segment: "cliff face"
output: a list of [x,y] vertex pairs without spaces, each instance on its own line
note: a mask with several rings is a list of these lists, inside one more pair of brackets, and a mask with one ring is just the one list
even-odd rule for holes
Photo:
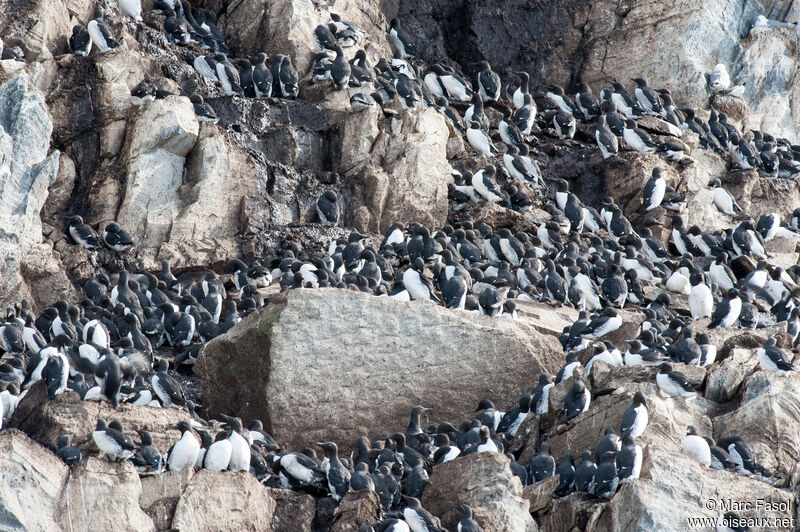
[[[534,387],[540,373],[556,374],[565,361],[565,333],[581,318],[568,293],[559,300],[547,284],[549,258],[573,278],[583,266],[599,286],[597,237],[559,228],[570,224],[555,198],[563,179],[587,212],[610,207],[638,229],[647,225],[669,250],[668,260],[647,267],[666,276],[646,284],[641,301],[619,310],[623,325],[601,343],[588,341],[569,358],[582,366],[551,389],[545,413],[527,418],[514,435],[495,436],[509,454],[482,452],[414,473],[394,440],[381,441],[406,495],[414,493],[408,477],[430,475],[429,490],[414,495],[451,530],[460,521],[452,503],[470,504],[483,530],[685,530],[673,502],[694,507],[707,500],[787,502],[763,515],[784,519],[796,515],[798,404],[794,374],[774,376],[758,364],[760,349],[774,336],[792,360],[797,353],[791,327],[772,319],[773,307],[757,292],[751,322],[711,330],[708,315],[694,321],[687,290],[667,289],[665,279],[685,265],[671,229],[673,212],[662,205],[644,212],[642,190],[657,169],[683,200],[678,207],[686,227],[727,238],[744,220],[772,212],[789,221],[800,204],[797,168],[771,173],[737,165],[731,144],[708,150],[707,137],[653,115],[636,116],[636,123],[660,148],[647,154],[628,147],[605,159],[598,148],[594,121],[579,121],[573,138],[559,138],[552,123],[557,112],[544,94],[554,82],[574,96],[584,81],[596,95],[613,80],[645,77],[652,88],[669,88],[676,105],[707,119],[713,106],[751,141],[757,129],[783,139],[787,151],[800,135],[799,4],[790,1],[388,0],[193,0],[190,4],[212,11],[232,57],[287,54],[300,78],[297,98],[232,96],[192,66],[196,58],[211,53],[197,44],[178,46],[164,34],[165,16],[144,0],[141,23],[121,14],[117,1],[104,2],[106,22],[121,45],[106,53],[72,55],[66,43],[74,25],[93,19],[96,0],[31,0],[0,3],[0,35],[7,50],[18,47],[19,59],[0,60],[0,305],[28,299],[36,314],[59,299],[79,304],[87,280],[124,271],[156,273],[166,260],[188,288],[173,302],[184,310],[206,297],[204,282],[217,279],[233,309],[230,329],[190,340],[187,350],[163,346],[155,356],[169,360],[195,410],[83,401],[71,389],[49,400],[41,382],[28,389],[1,431],[0,527],[58,530],[101,522],[111,530],[123,513],[131,530],[242,530],[354,530],[402,514],[392,494],[356,492],[334,501],[326,481],[279,490],[287,470],[277,449],[253,450],[252,474],[192,469],[140,476],[129,462],[109,463],[91,436],[98,417],[152,432],[154,445],[165,452],[181,436],[174,423],[225,414],[261,420],[285,453],[332,439],[346,456],[361,435],[377,441],[405,426],[414,405],[435,407],[423,421],[453,423],[452,444],[464,449],[479,432],[457,424],[476,418],[475,404],[486,398],[507,412]],[[372,67],[392,58],[389,24],[396,17],[415,42],[414,66],[423,74],[436,63],[455,69],[473,86],[481,61],[488,61],[505,86],[525,70],[540,115],[523,142],[542,180],[501,177],[509,149],[498,128],[512,105],[503,100],[485,106],[493,157],[482,156],[436,104],[409,106],[397,96],[360,110],[352,102],[387,90],[377,83],[338,90],[312,80],[317,51],[313,30],[336,13],[364,31],[359,47]],[[555,461],[593,449],[608,427],[617,428],[636,391],[648,397],[650,426],[637,442],[645,449],[641,475],[608,500],[583,493],[556,493],[560,480],[522,481],[511,467],[526,464],[548,443]],[[425,301],[398,301],[333,288],[283,291],[316,283],[326,269],[335,271],[342,286],[385,296],[405,286],[414,224],[423,245],[450,244],[453,226],[474,228],[479,258],[458,263],[469,280],[469,310],[493,314],[478,292],[491,282],[513,286],[517,297],[501,316],[472,316]],[[720,354],[708,367],[675,363],[699,393],[690,400],[660,393],[651,367],[587,363],[601,347],[625,349],[655,319],[642,308],[667,291],[681,329],[709,335]],[[747,439],[763,470],[757,474],[709,469],[681,452],[687,425],[718,440],[735,434]],[[792,298],[796,294],[797,240],[791,232],[765,243],[765,254],[726,259],[743,287],[763,257]],[[88,250],[71,239],[67,219],[75,214],[100,233],[114,221],[130,233],[136,245],[122,253],[106,247]],[[368,254],[334,262],[327,253],[332,240],[343,246],[354,230],[383,255],[382,292],[358,275]],[[463,200],[456,181],[493,165],[506,186],[497,202]],[[273,285],[253,290],[266,303],[246,307],[230,267],[238,257],[271,271]],[[591,409],[567,423],[563,400],[578,380],[592,393]],[[70,471],[48,451],[67,433],[86,459]],[[421,276],[439,285],[453,266],[440,248]],[[712,93],[707,75],[721,62],[730,72],[734,94]],[[316,202],[326,190],[335,192],[340,216],[334,224],[322,223]],[[742,209],[732,214],[720,212],[711,183],[718,179]],[[130,92],[144,81],[171,95],[136,106]],[[215,123],[202,120],[188,95],[200,95],[219,117]],[[597,232],[621,257],[628,251],[608,223]],[[377,246],[397,221],[407,228],[398,247]],[[525,259],[508,260],[511,235],[525,235]],[[675,324],[659,315],[664,352],[678,336],[663,340]],[[142,317],[159,317],[148,290]],[[714,257],[697,250],[696,263],[707,272]],[[449,102],[461,119],[470,102]],[[696,514],[713,520],[721,513],[705,507]],[[179,376],[178,366],[196,361],[196,367]],[[155,366],[142,371],[151,387]],[[715,285],[715,306],[727,295]],[[391,486],[390,472],[375,475]],[[570,243],[586,252],[577,260]],[[677,160],[665,160],[667,144]],[[125,342],[125,328],[113,340]]]

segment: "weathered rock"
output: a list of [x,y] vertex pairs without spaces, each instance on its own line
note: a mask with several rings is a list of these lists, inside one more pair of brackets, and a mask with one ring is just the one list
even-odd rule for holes
[[652,445],[656,453],[663,449],[679,449],[687,426],[694,425],[701,435],[711,435],[711,421],[708,417],[714,405],[700,396],[687,400],[663,397],[654,384],[646,383],[630,383],[626,386],[619,388],[613,394],[598,397],[593,400],[589,411],[575,418],[570,424],[557,427],[547,434],[547,440],[551,447],[551,453],[558,462],[564,454],[570,453],[577,459],[585,449],[592,451],[603,436],[606,428],[611,427],[618,433],[624,411],[631,403],[631,398],[636,391],[641,391],[645,394],[649,410],[649,424],[638,442],[644,447]]
[[195,472],[193,468],[186,468],[179,471],[165,471],[159,475],[143,476],[139,479],[142,487],[139,499],[139,505],[148,515],[152,520],[157,530],[169,530],[171,526],[173,515],[179,499]]
[[660,208],[645,214],[642,209],[642,190],[645,184],[652,176],[653,169],[659,167],[665,170],[664,176],[670,186],[676,187],[680,181],[680,176],[674,168],[666,164],[662,158],[654,154],[625,151],[612,158],[606,159],[602,166],[605,185],[608,195],[614,198],[615,202],[632,221],[644,216],[649,217],[662,214],[664,210]]
[[[21,47],[28,61],[40,61],[51,59],[53,55],[67,51],[67,37],[71,34],[70,13],[62,0],[35,0],[22,3],[4,2],[0,7],[0,31],[6,47],[17,46]],[[75,8],[79,11],[85,11],[85,7],[91,3],[87,0],[70,0],[71,7]]]
[[0,469],[3,473],[0,479],[0,506],[3,510],[0,514],[0,528],[7,530],[31,530],[54,531],[61,529],[57,519],[57,510],[69,473],[67,466],[50,451],[32,440],[19,431],[11,429],[0,432]]
[[294,491],[283,489],[269,489],[270,494],[276,502],[276,506],[273,513],[272,528],[272,532],[310,532],[312,528],[312,523],[314,519],[316,510],[316,501],[312,496]]
[[[627,383],[655,383],[655,379],[658,369],[644,366],[611,366],[601,361],[592,364],[590,375],[594,393],[602,393],[622,387]],[[673,363],[673,369],[684,374],[690,382],[700,384],[704,381],[707,371],[705,367]]]
[[709,368],[705,394],[707,399],[717,402],[725,402],[731,400],[737,395],[744,380],[753,373],[758,365],[758,361],[754,350],[734,348],[728,357],[718,364],[716,363]]
[[350,115],[340,127],[341,143],[341,173],[358,172],[350,181],[350,193],[352,201],[350,220],[344,219],[361,232],[383,233],[396,221],[406,222],[416,221],[428,226],[439,227],[445,224],[448,207],[448,189],[447,182],[451,169],[446,157],[448,131],[445,120],[435,109],[428,108],[418,113],[408,112],[382,123],[379,129],[375,128],[375,114],[368,114],[366,122],[361,114]]
[[572,531],[579,530],[587,532],[592,532],[596,530],[603,530],[597,528],[597,522],[605,508],[606,504],[601,502],[593,496],[582,493],[573,493],[568,496],[554,499],[552,508],[547,512],[537,518],[541,530],[555,530]]
[[68,481],[56,515],[62,530],[83,530],[96,529],[135,531],[156,530],[153,522],[147,514],[143,512],[138,503],[141,492],[141,486],[138,475],[130,462],[110,463],[105,458],[85,457],[83,461],[74,467]]
[[27,394],[19,403],[10,421],[10,425],[23,431],[35,440],[45,445],[55,446],[59,437],[64,434],[76,434],[72,443],[85,453],[98,452],[91,435],[96,425],[97,418],[101,417],[109,421],[116,419],[122,422],[127,434],[141,428],[151,432],[155,446],[164,452],[180,438],[180,432],[168,427],[189,418],[186,412],[172,408],[158,408],[120,404],[118,408],[112,408],[110,404],[103,402],[81,401],[75,392],[69,390],[48,401],[44,382],[40,381],[29,389]]
[[[785,520],[790,528],[789,520],[794,516],[795,507],[794,498],[791,492],[773,488],[766,483],[738,474],[706,468],[693,459],[678,452],[679,447],[672,450],[661,448],[649,453],[648,468],[637,481],[622,483],[619,492],[607,505],[604,514],[597,520],[597,530],[620,531],[647,531],[656,529],[666,531],[684,531],[690,528],[688,518],[718,518],[725,510],[722,504],[740,504],[738,513],[743,517],[771,518]],[[786,529],[782,521],[776,526],[766,527],[772,530]]]
[[[99,118],[103,124],[113,121],[126,119],[128,114],[134,107],[131,102],[130,90],[137,85],[147,77],[151,78],[160,75],[160,70],[155,62],[149,57],[130,49],[126,46],[121,46],[103,54],[95,55],[94,60],[99,80],[98,89],[99,103]],[[167,105],[162,99],[156,108]],[[157,137],[159,130],[154,130],[154,141]],[[143,109],[147,112],[148,105]],[[131,45],[136,41],[131,40]]]
[[52,125],[42,95],[28,88],[28,78],[20,76],[0,86],[0,153],[8,154],[0,162],[0,226],[3,230],[0,234],[0,303],[18,301],[24,297],[32,298],[37,305],[40,301],[36,281],[49,275],[47,301],[51,301],[55,294],[71,295],[71,286],[51,249],[42,242],[42,229],[40,214],[48,195],[48,188],[54,181],[58,172],[59,151],[48,152]]
[[177,212],[172,213],[173,219],[168,239],[158,250],[158,260],[167,260],[175,267],[185,266],[198,263],[212,265],[224,262],[239,255],[235,236],[246,231],[245,205],[248,197],[255,189],[255,168],[246,154],[228,142],[215,126],[205,125],[200,129],[200,135],[186,162],[186,170],[182,182],[177,189]]
[[651,115],[645,115],[638,119],[637,120],[637,127],[657,134],[681,138],[682,134],[682,130],[673,124]]
[[[564,357],[559,343],[551,335],[543,335],[530,326],[511,320],[454,312],[426,302],[415,301],[403,303],[342,289],[291,290],[238,324],[231,331],[206,345],[194,369],[203,379],[204,402],[209,413],[232,412],[245,419],[260,418],[279,442],[301,448],[323,438],[351,447],[357,435],[383,436],[407,424],[409,409],[417,404],[434,406],[436,418],[457,422],[470,415],[481,398],[490,398],[498,404],[513,403],[534,384],[534,376],[545,370],[553,371]],[[492,370],[497,363],[515,370],[501,373]],[[326,382],[324,388],[313,383]]]
[[[236,34],[230,44],[249,53],[255,53],[263,50],[266,41],[266,51],[271,56],[276,53],[291,55],[294,64],[301,77],[309,71],[316,49],[312,40],[313,30],[319,24],[326,24],[330,19],[327,8],[299,0],[277,0],[269,3],[269,8],[264,15],[263,3],[244,2],[225,19],[229,29],[228,34]],[[386,41],[385,31],[388,26],[378,2],[367,0],[356,0],[331,7],[331,11],[341,15],[343,20],[351,21],[367,33],[363,46],[374,65],[380,57],[393,57]],[[348,49],[347,54],[354,54],[355,50]]]
[[794,84],[790,81],[798,75],[798,65],[793,56],[800,45],[800,38],[794,28],[754,27],[742,42],[743,54],[741,58],[741,68],[736,78],[737,83],[745,85],[744,98],[750,102],[750,119],[748,124],[750,128],[768,130],[776,137],[785,137],[796,143],[798,137],[798,121],[800,117],[800,94]]
[[504,531],[536,532],[538,529],[529,512],[529,501],[523,497],[522,485],[519,479],[511,473],[509,459],[498,453],[474,453],[434,467],[421,501],[424,507],[442,520],[442,525],[450,529],[454,529],[460,517],[450,506],[457,504],[467,504],[472,507],[475,519],[485,532]]
[[183,531],[235,531],[240,530],[257,531],[268,527],[272,520],[276,504],[268,489],[261,485],[253,476],[246,472],[233,473],[225,471],[202,470],[193,476],[177,504],[171,527]]
[[169,97],[163,100],[157,100],[146,106],[130,125],[124,155],[128,165],[127,185],[117,219],[120,224],[128,229],[134,239],[140,246],[154,248],[167,239],[174,217],[173,208],[179,204],[178,190],[182,182],[185,158],[197,140],[199,125],[190,101],[182,97]]
[[376,491],[362,490],[360,491],[347,493],[341,500],[338,505],[334,514],[334,520],[330,528],[331,532],[357,532],[360,525],[371,525],[375,523],[379,520],[381,512],[380,501]]
[[529,501],[529,510],[532,515],[542,510],[546,510],[550,505],[552,501],[552,496],[559,484],[560,480],[560,475],[554,476],[523,488],[523,497]]
[[793,372],[786,376],[777,376],[760,370],[747,379],[740,407],[732,412],[714,418],[714,435],[716,439],[726,436],[739,436],[745,439],[752,447],[756,461],[781,479],[788,479],[796,470],[796,457],[800,451],[796,435],[800,425],[800,400],[797,396],[796,391],[800,378]]

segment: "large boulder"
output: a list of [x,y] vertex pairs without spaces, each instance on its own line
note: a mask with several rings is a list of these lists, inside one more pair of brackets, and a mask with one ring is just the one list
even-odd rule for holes
[[139,499],[141,492],[141,486],[138,475],[130,462],[126,461],[115,463],[108,462],[105,458],[85,457],[83,461],[74,467],[60,502],[56,516],[62,530],[80,530],[99,529],[138,532],[156,529],[151,518],[139,507]]
[[696,527],[707,527],[702,520],[708,519],[713,522],[728,509],[738,510],[738,514],[743,518],[757,517],[765,520],[767,530],[784,530],[792,528],[791,521],[795,514],[795,499],[791,492],[774,488],[764,482],[733,473],[706,468],[690,457],[679,453],[677,449],[660,449],[650,453],[648,469],[639,479],[621,484],[620,490],[607,506],[597,522],[597,530],[620,532],[625,531],[684,531]]
[[522,532],[536,532],[538,529],[529,512],[529,501],[524,496],[520,479],[511,473],[509,458],[501,454],[486,452],[472,454],[435,466],[425,489],[421,502],[427,510],[441,518],[442,525],[450,529],[455,529],[461,515],[450,507],[457,504],[468,504],[473,510],[475,519],[485,532],[515,531]]
[[36,305],[43,299],[38,280],[47,277],[47,303],[58,297],[68,297],[74,293],[52,248],[42,243],[42,227],[40,214],[48,194],[48,188],[56,178],[59,166],[59,151],[48,153],[53,126],[42,95],[29,88],[28,78],[22,75],[0,86],[0,153],[5,154],[0,160],[0,230],[0,303],[8,303],[26,297],[33,298]]
[[0,477],[0,530],[26,530],[57,531],[63,529],[57,521],[57,510],[69,473],[67,466],[50,451],[32,440],[19,431],[11,429],[0,432],[0,469],[3,473]]
[[173,516],[178,502],[184,490],[195,473],[194,468],[187,468],[177,471],[165,471],[160,474],[144,476],[140,478],[142,490],[139,499],[139,505],[153,521],[157,530],[170,530]]
[[193,476],[177,504],[172,523],[172,529],[189,532],[210,531],[251,531],[264,530],[271,525],[276,504],[269,491],[247,472],[232,473],[225,471],[202,470]]
[[6,46],[19,46],[23,51],[25,59],[29,61],[44,61],[67,50],[67,39],[71,34],[70,14],[81,16],[87,14],[93,3],[89,0],[31,0],[23,2],[3,2],[0,6],[0,33]]
[[423,301],[398,302],[357,292],[335,289],[291,290],[235,326],[231,331],[207,344],[200,355],[194,369],[203,379],[204,405],[211,416],[223,411],[248,419],[261,418],[275,438],[293,448],[301,448],[316,441],[332,440],[350,447],[359,435],[383,436],[407,425],[410,408],[417,404],[434,408],[434,418],[458,422],[470,415],[481,398],[489,398],[502,405],[515,403],[520,395],[531,390],[540,371],[553,372],[563,361],[561,346],[553,336],[541,334],[534,327],[507,319],[454,311]]

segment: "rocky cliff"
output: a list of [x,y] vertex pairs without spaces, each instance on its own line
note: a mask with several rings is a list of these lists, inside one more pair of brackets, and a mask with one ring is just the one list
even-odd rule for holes
[[7,308],[0,331],[0,526],[12,530],[411,530],[682,530],[691,527],[797,529],[798,399],[795,366],[800,318],[800,174],[797,4],[778,0],[654,2],[390,0],[42,0],[0,4],[0,300]]

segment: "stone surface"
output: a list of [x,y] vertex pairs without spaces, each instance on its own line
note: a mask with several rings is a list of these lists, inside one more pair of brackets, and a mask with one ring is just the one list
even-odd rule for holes
[[532,515],[542,510],[546,511],[551,504],[553,494],[560,482],[560,476],[556,475],[547,479],[525,487],[523,490],[523,497],[529,501],[529,510]]
[[417,113],[405,112],[399,117],[384,121],[376,128],[375,115],[370,113],[365,121],[360,113],[351,115],[340,125],[341,145],[340,172],[356,175],[350,179],[351,213],[344,221],[362,232],[384,233],[396,220],[406,223],[417,221],[429,227],[440,227],[446,222],[448,207],[448,190],[447,181],[451,168],[446,157],[446,148],[449,135],[445,120],[436,110],[429,108]]
[[68,6],[83,13],[91,3],[87,0],[71,0],[67,3],[61,0],[31,0],[24,2],[4,2],[0,7],[0,32],[6,47],[21,46],[27,61],[39,61],[50,59],[54,55],[65,52],[67,48],[67,37],[71,35],[70,12]]
[[272,522],[275,503],[268,489],[261,485],[253,476],[246,472],[232,473],[225,471],[216,471],[202,470],[193,476],[177,504],[171,527],[183,531],[254,531],[267,529]]
[[273,513],[272,528],[272,532],[307,532],[311,530],[312,524],[316,511],[316,501],[312,496],[285,489],[269,489],[270,494],[276,502],[276,506]]
[[705,397],[716,402],[725,402],[734,398],[739,392],[741,385],[747,377],[753,373],[758,365],[758,360],[754,350],[734,348],[728,357],[719,363],[716,363],[709,368]]
[[753,450],[756,461],[780,478],[786,479],[794,473],[796,460],[799,450],[796,436],[800,419],[800,402],[795,391],[800,379],[794,372],[786,376],[776,376],[759,369],[745,381],[741,404],[735,411],[714,418],[714,439],[736,435],[744,438],[750,445]]
[[131,235],[140,246],[155,247],[168,238],[174,215],[174,206],[179,204],[178,189],[182,183],[185,158],[196,142],[199,126],[191,104],[186,97],[169,97],[163,100],[157,100],[146,106],[131,124],[124,149],[128,167],[127,182],[117,219],[122,226],[129,228]]
[[[508,319],[476,316],[420,301],[403,303],[341,289],[291,290],[286,296],[276,297],[270,305],[248,317],[227,333],[206,345],[194,369],[203,379],[204,403],[209,413],[232,412],[245,419],[262,418],[278,442],[301,448],[323,438],[351,447],[359,434],[382,437],[407,423],[410,408],[417,404],[433,406],[435,418],[460,423],[484,396],[501,404],[515,402],[542,371],[554,372],[564,358],[560,345],[553,336],[540,334],[532,327]],[[491,371],[498,364],[511,369],[506,372]],[[377,402],[386,406],[380,409],[372,408]],[[240,386],[245,378],[250,385]],[[314,383],[327,382],[323,388]]]
[[334,514],[334,520],[330,528],[331,532],[357,532],[360,525],[371,525],[375,523],[379,520],[381,513],[380,499],[375,491],[362,490],[360,491],[347,493],[341,500],[338,505]]
[[59,437],[64,434],[76,434],[72,443],[86,454],[98,452],[91,435],[96,425],[97,418],[102,417],[109,422],[114,419],[121,421],[126,432],[135,435],[135,429],[143,429],[151,432],[155,446],[165,453],[180,437],[180,432],[168,427],[183,420],[189,420],[188,414],[180,410],[171,408],[137,407],[124,403],[114,410],[109,403],[101,402],[81,401],[76,393],[68,391],[51,400],[47,400],[44,382],[42,381],[30,388],[27,395],[19,403],[10,422],[10,426],[21,430],[40,443],[55,446]]
[[141,486],[138,475],[130,462],[110,463],[105,458],[85,457],[83,461],[74,467],[66,486],[58,508],[57,518],[62,530],[80,530],[99,529],[141,532],[155,529],[153,521],[138,505],[141,490]]
[[522,485],[518,477],[512,475],[507,457],[498,453],[474,453],[434,467],[421,500],[423,507],[441,519],[442,525],[450,529],[454,529],[461,515],[450,507],[455,504],[467,504],[472,507],[475,519],[485,532],[513,531],[526,532],[536,532],[538,529],[529,512],[529,502],[523,495]]
[[71,295],[71,287],[57,258],[43,241],[40,214],[48,195],[48,189],[58,175],[59,151],[48,153],[52,124],[42,95],[31,89],[25,76],[20,76],[0,86],[0,153],[8,154],[0,160],[0,227],[4,228],[0,234],[0,303],[8,303],[28,296],[38,306],[41,293],[36,281],[49,275],[47,301],[51,300],[54,294]]
[[21,432],[13,429],[0,432],[0,469],[3,473],[0,477],[0,506],[3,510],[0,514],[0,527],[4,530],[29,530],[56,531],[61,529],[56,511],[69,475],[68,467],[50,451],[27,437]]
[[179,471],[165,471],[158,475],[142,476],[140,479],[142,488],[139,500],[139,505],[153,521],[157,530],[169,530],[171,526],[173,515],[178,502],[185,488],[195,473],[193,468],[186,468]]
[[[684,531],[690,529],[687,518],[718,518],[722,502],[751,503],[749,510],[737,512],[743,517],[755,517],[788,520],[794,516],[795,504],[791,492],[774,488],[768,484],[742,475],[706,468],[691,458],[679,453],[679,447],[673,450],[658,448],[647,453],[647,469],[638,480],[622,484],[618,493],[607,506],[605,511],[597,522],[597,530],[622,531],[648,531],[656,529],[664,531]],[[780,524],[765,528],[771,530],[784,530],[792,527]],[[763,501],[761,507],[756,509],[757,501]],[[713,501],[714,506],[709,509],[708,501]]]

